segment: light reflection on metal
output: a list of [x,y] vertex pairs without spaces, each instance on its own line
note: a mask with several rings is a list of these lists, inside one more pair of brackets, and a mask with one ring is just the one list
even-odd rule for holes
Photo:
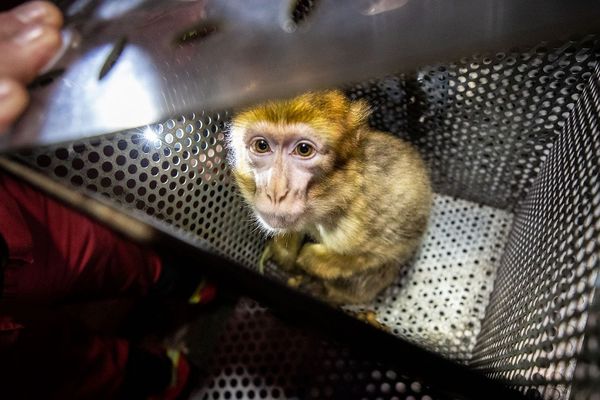
[[155,142],[159,140],[159,136],[151,126],[148,126],[143,129],[143,135],[145,139],[149,142]]
[[124,1],[114,1],[104,2],[100,4],[96,12],[97,17],[103,19],[109,19],[113,18],[118,17],[130,11],[135,9],[144,3],[144,0],[130,0]]
[[407,4],[409,0],[370,0],[365,8],[363,12],[366,15],[372,16],[375,15],[394,10],[398,8],[402,7]]

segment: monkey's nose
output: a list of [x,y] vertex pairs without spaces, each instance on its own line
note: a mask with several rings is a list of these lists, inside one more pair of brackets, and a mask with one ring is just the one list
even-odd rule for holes
[[286,189],[282,191],[275,191],[271,192],[267,191],[266,194],[267,197],[273,205],[277,205],[281,203],[287,196],[289,192],[289,189]]

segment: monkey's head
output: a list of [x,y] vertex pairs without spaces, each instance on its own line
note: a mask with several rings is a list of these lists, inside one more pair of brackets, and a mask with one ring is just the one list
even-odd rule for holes
[[300,231],[322,214],[328,191],[327,184],[329,177],[342,167],[361,150],[361,133],[368,117],[368,106],[362,101],[351,102],[338,90],[316,93],[308,93],[286,101],[270,102],[242,111],[232,121],[229,136],[230,163],[242,195],[254,210],[259,221],[266,230],[272,232]]

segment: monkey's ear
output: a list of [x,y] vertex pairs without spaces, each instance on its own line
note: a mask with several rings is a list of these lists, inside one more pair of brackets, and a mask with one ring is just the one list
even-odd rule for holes
[[368,119],[371,111],[369,105],[365,100],[361,99],[356,101],[351,102],[348,114],[348,126],[350,130],[355,132],[357,136],[357,139],[360,139],[361,128],[368,123]]

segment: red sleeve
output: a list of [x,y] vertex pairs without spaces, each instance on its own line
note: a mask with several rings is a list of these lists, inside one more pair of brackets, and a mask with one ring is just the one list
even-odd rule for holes
[[9,261],[5,273],[4,297],[41,301],[80,297],[104,298],[127,295],[145,296],[160,276],[162,266],[160,258],[152,251],[125,240],[108,229],[86,217],[60,204],[28,186],[0,172],[0,233],[7,243],[9,250]]

